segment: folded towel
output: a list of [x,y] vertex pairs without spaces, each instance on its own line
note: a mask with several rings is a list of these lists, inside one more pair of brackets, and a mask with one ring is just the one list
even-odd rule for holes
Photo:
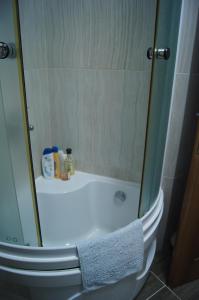
[[129,275],[141,271],[143,266],[144,252],[143,231],[142,222],[138,219],[123,228],[99,238],[85,240],[78,243],[77,247],[79,256],[84,290],[88,291],[97,289],[106,285],[115,283]]

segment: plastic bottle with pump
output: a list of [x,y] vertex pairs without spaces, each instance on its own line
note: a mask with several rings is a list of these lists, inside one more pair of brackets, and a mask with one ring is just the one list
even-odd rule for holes
[[66,151],[66,156],[67,154],[65,161],[65,169],[67,169],[69,175],[71,176],[75,174],[74,162],[72,154],[72,150],[71,148],[67,148]]

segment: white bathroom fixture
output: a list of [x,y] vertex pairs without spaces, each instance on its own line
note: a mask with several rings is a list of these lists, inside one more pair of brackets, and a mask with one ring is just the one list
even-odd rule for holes
[[[44,247],[42,248],[11,245],[0,243],[0,277],[28,287],[30,288],[32,299],[37,300],[64,300],[68,299],[75,294],[83,291],[81,273],[77,250],[75,243],[81,239],[96,237],[118,229],[130,223],[135,219],[138,212],[139,194],[139,185],[123,181],[95,175],[79,172],[68,182],[62,182],[58,180],[51,182],[38,178],[36,182],[38,197],[38,201]],[[155,254],[156,246],[156,234],[163,210],[163,193],[161,189],[157,198],[151,209],[141,218],[143,224],[145,256],[143,270],[138,274],[132,275],[117,283],[82,296],[80,295],[77,299],[92,300],[100,300],[104,299],[115,300],[131,300],[135,297],[142,287],[146,279]],[[116,197],[119,190],[124,197]]]

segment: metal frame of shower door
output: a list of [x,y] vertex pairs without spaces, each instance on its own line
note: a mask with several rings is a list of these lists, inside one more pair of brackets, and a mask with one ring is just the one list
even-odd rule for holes
[[26,93],[24,75],[23,59],[22,50],[20,25],[19,8],[18,0],[12,0],[14,25],[16,45],[16,49],[17,53],[16,58],[18,68],[19,86],[20,93],[21,99],[21,106],[23,118],[23,124],[26,149],[28,165],[31,187],[32,198],[34,214],[35,221],[37,234],[38,244],[40,246],[42,246],[42,238],[40,225],[38,208],[37,201],[35,184],[34,177],[33,164],[31,147],[29,130],[28,113],[27,108]]
[[[42,238],[40,225],[38,208],[37,201],[35,184],[34,179],[33,162],[32,157],[30,137],[28,126],[28,116],[27,107],[26,94],[24,77],[23,64],[23,60],[21,44],[20,27],[19,9],[18,0],[13,0],[13,8],[15,23],[16,38],[17,48],[19,52],[18,58],[17,58],[19,74],[20,86],[20,90],[22,101],[22,108],[24,120],[24,128],[26,141],[26,145],[28,160],[29,169],[31,184],[33,199],[33,205],[34,209],[35,221],[37,229],[37,233],[40,246],[42,245]],[[153,56],[152,63],[151,76],[150,81],[149,98],[148,107],[147,120],[146,131],[144,151],[144,156],[142,170],[142,176],[141,183],[143,183],[144,171],[145,164],[146,158],[146,149],[148,137],[148,133],[149,121],[151,101],[152,85],[152,80],[154,69],[154,63],[155,59]],[[159,0],[157,0],[156,9],[155,26],[155,30],[153,44],[153,48],[155,45],[156,38],[157,32],[157,25],[159,6]],[[143,184],[141,184],[140,199],[139,204],[139,208],[138,212],[140,212],[141,204],[141,199]]]
[[[153,55],[152,58],[152,64],[151,71],[150,84],[148,100],[147,118],[146,129],[145,140],[144,151],[144,155],[142,169],[142,173],[141,184],[140,195],[138,212],[138,216],[141,217],[142,198],[143,190],[144,174],[147,150],[147,146],[149,133],[150,115],[152,99],[152,87],[154,70],[155,60],[155,55]],[[152,49],[156,48],[155,47],[157,37],[158,27],[158,20],[159,12],[160,0],[157,0],[156,8],[155,25],[155,29],[153,42]]]
[[[142,217],[143,210],[142,212],[144,200],[143,196],[144,190],[144,181],[145,173],[147,169],[147,152],[149,143],[150,127],[152,121],[151,116],[152,109],[154,96],[153,91],[154,93],[154,77],[156,72],[155,68],[156,68],[157,59],[163,59],[167,61],[168,58],[163,57],[155,55],[155,54],[158,49],[159,39],[161,35],[159,37],[159,30],[161,27],[162,18],[161,11],[164,0],[157,0],[156,12],[155,29],[153,45],[152,67],[151,74],[150,84],[149,99],[148,105],[147,124],[146,129],[145,144],[143,164],[142,173],[141,186],[139,206],[139,217]],[[181,11],[182,0],[176,1],[174,6],[175,10],[174,10],[176,14],[179,13],[179,16],[175,15],[175,18],[178,17],[177,21],[179,26],[173,23],[174,15],[171,23],[174,28],[170,27],[170,34],[175,27],[179,33],[180,10]],[[172,60],[176,57],[177,45],[177,39],[174,35],[172,38],[173,44],[171,44],[173,48],[172,49],[172,53],[174,56],[171,55],[170,59]],[[162,162],[160,180],[162,175],[164,153],[162,157]],[[172,77],[174,73],[175,60],[173,66]],[[165,41],[163,41],[163,45],[161,47],[169,46],[168,44],[164,45]],[[165,149],[166,139],[166,135],[165,133],[164,147]],[[167,120],[167,128],[168,126],[168,118]],[[179,12],[177,11],[179,5]],[[173,39],[176,38],[175,42]],[[163,124],[158,124],[161,126]],[[173,4],[172,0],[170,0]],[[169,43],[168,41],[165,43]],[[168,49],[170,48],[163,48]],[[169,118],[169,111],[168,116]],[[161,179],[160,184],[161,186]],[[170,36],[171,39],[171,33]],[[171,100],[171,94],[170,97]],[[147,208],[150,209],[150,207]],[[172,92],[172,87],[171,90]]]
[[[23,59],[21,43],[20,26],[19,9],[18,0],[13,0],[13,7],[15,23],[16,37],[17,48],[19,52],[18,59],[17,58],[19,72],[20,88],[21,95],[22,101],[22,107],[24,119],[24,128],[26,140],[26,144],[28,160],[32,191],[33,199],[33,205],[34,209],[35,221],[37,229],[37,233],[40,247],[42,244],[42,238],[39,217],[39,213],[38,209],[36,191],[34,177],[33,164],[31,147],[30,136],[28,126],[28,117],[27,106],[26,95],[23,66]],[[154,65],[155,57],[153,57],[152,61],[152,65],[150,82],[149,97],[147,117],[146,133],[145,137],[144,156],[142,170],[141,188],[140,195],[138,214],[140,213],[141,203],[142,188],[143,184],[144,171],[146,156],[146,150],[148,135],[149,120],[151,100],[152,86],[152,81],[154,69]],[[153,43],[152,47],[156,47],[155,46],[157,31],[157,26],[159,6],[159,0],[157,0],[156,9],[155,25],[155,29]]]

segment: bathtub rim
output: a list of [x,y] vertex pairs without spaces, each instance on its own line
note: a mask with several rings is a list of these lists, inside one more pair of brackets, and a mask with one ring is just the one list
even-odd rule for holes
[[[80,171],[76,171],[76,175],[81,178],[76,178],[74,174],[69,181],[64,181],[60,179],[52,178],[54,179],[46,179],[42,176],[38,176],[35,181],[36,191],[39,194],[54,195],[67,194],[73,192],[78,191],[90,184],[99,182],[101,183],[105,183],[123,185],[128,188],[136,187],[135,188],[140,190],[141,184],[137,182],[124,180],[116,178],[99,175]],[[49,192],[47,187],[51,187],[51,191]],[[57,188],[61,188],[58,193]],[[80,179],[80,182],[77,181]],[[75,180],[76,182],[73,181]]]
[[[32,247],[26,246],[16,245],[0,242],[0,271],[2,268],[9,268],[25,270],[38,270],[42,271],[68,269],[79,268],[79,260],[77,251],[77,247],[75,245],[60,247]],[[150,209],[141,219],[143,224],[144,240],[144,245],[146,249],[149,243],[150,237],[153,233],[156,228],[159,224],[163,211],[163,192],[161,188],[155,202]]]

